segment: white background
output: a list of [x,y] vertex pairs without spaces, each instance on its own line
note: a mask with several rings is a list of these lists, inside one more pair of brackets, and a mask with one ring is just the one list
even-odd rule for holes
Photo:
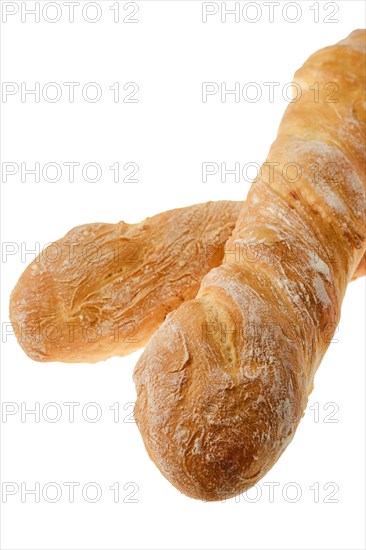
[[[74,226],[89,222],[135,222],[165,209],[216,199],[244,200],[250,182],[220,181],[219,174],[202,183],[202,162],[247,164],[264,160],[286,106],[281,91],[308,56],[316,50],[339,40],[365,23],[364,2],[319,3],[319,23],[314,23],[314,2],[298,2],[302,14],[296,23],[287,22],[277,6],[273,23],[269,23],[268,7],[257,1],[263,14],[255,24],[229,16],[226,23],[220,22],[220,12],[203,23],[201,1],[138,1],[137,24],[122,21],[133,9],[120,2],[121,20],[115,24],[111,8],[116,2],[98,1],[103,17],[96,23],[85,22],[80,11],[86,2],[81,0],[72,24],[64,2],[58,2],[62,17],[57,23],[48,23],[42,15],[38,24],[31,15],[21,22],[21,4],[34,8],[34,2],[16,2],[19,11],[2,24],[2,80],[32,87],[56,81],[65,93],[56,103],[28,96],[23,103],[19,92],[2,103],[2,162],[26,163],[29,169],[34,163],[95,162],[104,170],[98,183],[85,182],[79,168],[74,183],[67,182],[67,172],[58,183],[36,182],[31,174],[22,183],[20,172],[2,183],[3,207],[2,238],[5,243],[15,243],[14,254],[3,257],[2,322],[7,323],[9,295],[23,269],[35,256],[30,252],[23,258],[20,251],[58,239]],[[364,549],[365,373],[364,365],[365,283],[363,279],[349,285],[339,328],[317,375],[307,411],[295,437],[285,454],[259,485],[240,498],[221,503],[201,503],[178,493],[161,475],[149,459],[135,424],[127,421],[136,395],[131,377],[139,353],[94,364],[39,364],[29,359],[10,335],[2,348],[2,401],[30,407],[55,402],[61,407],[62,418],[54,424],[41,416],[39,423],[29,414],[22,423],[20,412],[2,419],[2,482],[14,482],[20,489],[2,505],[1,548],[10,549],[271,549]],[[268,100],[268,87],[258,102],[221,100],[218,93],[202,103],[201,86],[204,81],[222,83],[279,82],[273,103]],[[60,501],[51,504],[52,490],[36,504],[31,494],[22,503],[20,485],[42,487],[52,481],[63,489]],[[139,84],[138,103],[114,102],[110,86],[119,81],[121,88],[129,81]],[[133,162],[139,165],[138,182],[113,182],[111,164]],[[80,90],[88,82],[98,82],[104,94],[97,103],[83,100]],[[84,419],[80,410],[89,402],[99,403],[103,417],[95,424]],[[91,504],[83,498],[81,488],[92,481],[103,491],[99,501]],[[70,103],[63,82],[79,82],[74,103]],[[74,423],[69,422],[66,402],[78,402]],[[71,504],[65,482],[77,482],[75,501]],[[110,485],[120,483],[120,502],[115,503]],[[113,422],[113,403],[120,403],[120,422]],[[266,483],[277,482],[273,500]],[[57,12],[51,7],[45,18],[54,18]],[[286,18],[295,18],[291,6]],[[324,22],[326,15],[339,22]]]

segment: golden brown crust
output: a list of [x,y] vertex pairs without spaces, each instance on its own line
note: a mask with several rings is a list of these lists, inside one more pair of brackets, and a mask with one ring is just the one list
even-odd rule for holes
[[13,291],[10,302],[10,318],[19,341],[25,352],[33,359],[40,361],[93,362],[117,355],[125,355],[143,346],[168,313],[186,300],[194,297],[204,274],[221,262],[224,252],[224,245],[235,224],[241,203],[220,200],[164,212],[135,225],[94,223],[76,227],[45,251],[26,268]]
[[[267,162],[277,163],[272,178],[261,179],[252,185],[232,236],[227,243],[224,264],[206,274],[196,298],[184,304],[171,314],[152,338],[137,364],[134,375],[137,392],[135,417],[149,455],[166,478],[188,496],[205,500],[219,500],[239,494],[254,485],[276,462],[291,440],[305,409],[315,373],[329,344],[339,319],[342,300],[347,286],[365,251],[365,121],[364,117],[365,31],[353,32],[344,42],[315,53],[294,76],[301,84],[303,93],[300,101],[290,104],[283,117],[276,140],[270,150]],[[292,183],[283,176],[285,165],[294,162],[301,168],[301,179]],[[325,84],[334,81],[339,88],[338,103],[325,103]],[[313,164],[323,167],[331,163],[337,165],[337,179],[329,174],[314,178]],[[319,83],[320,101],[316,103],[310,87],[315,81]],[[263,245],[272,251],[268,254],[255,254]]]

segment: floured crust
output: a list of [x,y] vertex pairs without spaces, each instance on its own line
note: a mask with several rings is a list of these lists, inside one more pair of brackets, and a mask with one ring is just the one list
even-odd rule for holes
[[[266,162],[277,163],[273,178],[263,178],[252,185],[234,231],[227,244],[224,263],[205,275],[196,299],[185,303],[169,316],[152,338],[137,364],[134,375],[137,392],[135,417],[149,455],[166,478],[182,492],[191,497],[206,500],[220,500],[239,494],[254,485],[276,462],[291,440],[305,409],[316,371],[328,347],[340,317],[341,304],[348,284],[365,251],[366,236],[365,211],[365,92],[365,30],[353,32],[345,41],[315,53],[295,75],[295,80],[302,83],[302,99],[287,108]],[[283,177],[284,166],[295,161],[302,171],[300,179],[294,183]],[[324,85],[334,81],[339,88],[338,102],[326,103]],[[314,179],[313,163],[322,167],[330,163],[337,164],[337,177],[324,173]],[[319,81],[321,93],[320,101],[316,103],[309,87]],[[267,254],[255,254],[264,245],[271,251]]]
[[96,223],[76,227],[45,251],[26,268],[13,291],[10,302],[10,318],[19,341],[25,352],[33,359],[40,361],[95,362],[116,355],[124,355],[142,347],[171,310],[176,309],[182,302],[195,296],[202,278],[209,270],[221,262],[224,252],[224,245],[235,224],[241,204],[229,201],[217,201],[164,212],[135,225],[123,223],[111,224]]

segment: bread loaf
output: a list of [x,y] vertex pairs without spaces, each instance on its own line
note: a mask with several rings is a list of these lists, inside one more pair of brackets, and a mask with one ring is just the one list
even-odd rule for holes
[[128,224],[121,222],[116,224],[96,223],[76,227],[46,249],[27,267],[13,290],[10,301],[10,318],[20,345],[31,358],[38,361],[94,362],[118,355],[127,355],[143,346],[168,313],[176,308],[184,301],[195,296],[203,275],[222,260],[225,242],[233,230],[242,203],[228,201],[206,203],[161,213],[138,224]]
[[[328,347],[340,317],[341,305],[348,284],[365,251],[365,30],[357,30],[336,45],[322,49],[310,57],[293,78],[302,88],[301,99],[288,105],[267,159],[274,167],[273,177],[263,176],[252,185],[233,234],[227,243],[224,263],[205,275],[196,299],[185,303],[169,316],[151,339],[134,372],[137,394],[135,417],[149,455],[166,478],[182,492],[191,497],[206,500],[218,500],[232,497],[250,488],[267,473],[290,443],[306,407],[316,371]],[[277,245],[271,254],[261,255],[255,263],[245,252],[250,244],[254,251],[275,241]],[[330,175],[314,178],[313,164],[323,167],[332,164],[337,166],[337,179]],[[292,183],[283,174],[289,163],[300,171],[300,178]],[[319,100],[314,99],[313,84],[318,82]],[[329,93],[337,89],[335,101],[329,101]]]

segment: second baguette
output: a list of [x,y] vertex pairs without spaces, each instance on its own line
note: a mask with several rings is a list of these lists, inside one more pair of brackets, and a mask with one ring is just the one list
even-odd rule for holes
[[220,264],[224,254],[224,246],[235,225],[242,202],[218,201],[167,211],[135,224],[121,222],[116,224],[96,223],[76,227],[44,251],[24,271],[12,293],[10,303],[10,319],[19,342],[28,356],[37,361],[94,362],[130,353],[144,346],[152,334],[164,320],[167,314],[178,307],[183,302],[195,296],[203,276],[212,268]]

